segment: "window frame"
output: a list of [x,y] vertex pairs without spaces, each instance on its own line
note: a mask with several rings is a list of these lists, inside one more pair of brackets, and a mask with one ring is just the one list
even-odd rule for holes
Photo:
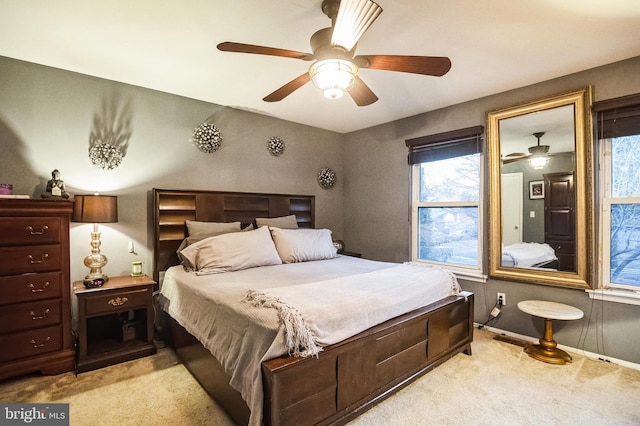
[[614,283],[610,282],[611,274],[611,206],[613,204],[640,204],[640,197],[611,197],[611,191],[612,165],[611,146],[612,138],[599,139],[599,159],[601,166],[601,175],[599,181],[599,185],[601,189],[601,212],[599,222],[600,228],[599,237],[601,250],[599,252],[599,265],[601,265],[598,278],[599,288],[607,290],[630,290],[636,292],[640,292],[640,284],[636,286]]
[[[487,276],[485,272],[486,260],[484,255],[485,237],[485,180],[484,127],[479,126],[408,140],[406,142],[409,149],[409,163],[411,167],[411,191],[411,261],[439,266],[451,271],[459,277],[471,281],[486,282]],[[478,261],[476,266],[472,266],[443,262],[432,261],[418,258],[419,250],[419,210],[424,207],[474,207],[478,209]],[[433,202],[426,202],[420,201],[421,177],[421,164],[429,161],[419,161],[428,157],[433,161],[440,159],[460,157],[472,154],[479,154],[478,161],[479,172],[478,181],[478,200],[458,201],[445,202],[441,201]],[[470,152],[462,147],[472,139],[476,140],[478,146],[475,152]],[[433,153],[428,153],[429,149]]]
[[629,199],[634,200],[636,197],[615,198],[615,203],[611,202],[610,192],[611,180],[611,138],[640,134],[640,92],[612,99],[595,102],[591,108],[594,115],[594,140],[597,145],[597,169],[598,177],[595,181],[597,197],[596,224],[598,228],[598,251],[597,284],[595,289],[587,290],[589,297],[593,299],[627,304],[640,305],[640,287],[631,288],[610,283],[610,206]]

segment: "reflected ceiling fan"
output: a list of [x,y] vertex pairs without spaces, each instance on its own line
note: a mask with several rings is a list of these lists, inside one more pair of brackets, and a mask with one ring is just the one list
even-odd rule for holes
[[381,13],[383,8],[371,0],[323,0],[321,9],[332,21],[331,27],[322,29],[313,34],[310,42],[313,53],[308,53],[276,48],[232,42],[225,42],[218,44],[217,48],[222,51],[266,55],[313,61],[308,71],[269,94],[263,100],[269,102],[280,101],[310,81],[324,92],[325,97],[332,99],[340,98],[346,90],[358,106],[365,106],[375,103],[379,99],[358,75],[358,70],[363,68],[437,76],[442,76],[448,72],[452,62],[446,57],[389,55],[355,55],[356,44],[364,33]]
[[534,168],[539,168],[543,167],[546,163],[546,157],[548,154],[550,146],[548,145],[541,145],[540,142],[541,137],[546,133],[544,132],[537,132],[532,135],[537,138],[537,145],[528,148],[529,154],[521,153],[511,153],[503,156],[502,160],[503,164],[506,164],[527,159],[533,160],[535,158],[545,159],[543,163],[541,159],[541,161],[536,164],[531,163]]

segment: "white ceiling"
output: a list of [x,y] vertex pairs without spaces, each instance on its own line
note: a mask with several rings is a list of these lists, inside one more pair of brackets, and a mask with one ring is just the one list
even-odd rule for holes
[[321,10],[322,0],[184,0],[177,1],[123,0],[84,1],[71,0],[0,0],[0,55],[82,73],[268,115],[303,124],[345,133],[640,55],[640,1],[631,0],[378,0],[384,11],[360,41],[357,54],[448,56],[453,63],[450,72],[441,78],[401,73],[363,69],[359,74],[380,99],[367,107],[357,107],[350,97],[327,101],[311,82],[278,103],[266,103],[261,98],[308,70],[309,63],[293,59],[217,51],[216,45],[225,40],[309,52],[309,39],[314,32],[331,24]]

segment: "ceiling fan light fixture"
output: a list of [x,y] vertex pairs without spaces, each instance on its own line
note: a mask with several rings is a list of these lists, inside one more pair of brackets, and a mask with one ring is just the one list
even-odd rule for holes
[[529,152],[533,155],[530,159],[529,162],[533,169],[541,169],[545,167],[548,161],[547,153],[549,152],[549,145],[540,145],[540,139],[546,132],[537,132],[532,135],[537,138],[537,145],[529,148]]
[[323,91],[326,98],[331,99],[338,99],[353,86],[358,70],[357,66],[349,61],[338,59],[327,59],[312,64],[309,70],[310,75],[314,85]]
[[372,24],[382,11],[382,7],[370,0],[341,0],[331,39],[331,44],[335,46],[340,46],[350,51],[354,48],[360,38],[364,33]]
[[545,167],[547,163],[548,158],[545,156],[535,156],[529,159],[530,164],[533,169],[541,169]]

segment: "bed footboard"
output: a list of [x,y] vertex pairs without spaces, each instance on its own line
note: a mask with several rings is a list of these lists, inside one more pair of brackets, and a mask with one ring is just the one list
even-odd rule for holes
[[273,426],[295,424],[343,424],[350,420],[459,352],[471,355],[471,343],[473,339],[473,293],[464,292],[461,296],[448,298],[381,324],[342,342],[325,348],[318,358],[296,358],[284,356],[263,363],[263,377],[265,397],[264,422]]

